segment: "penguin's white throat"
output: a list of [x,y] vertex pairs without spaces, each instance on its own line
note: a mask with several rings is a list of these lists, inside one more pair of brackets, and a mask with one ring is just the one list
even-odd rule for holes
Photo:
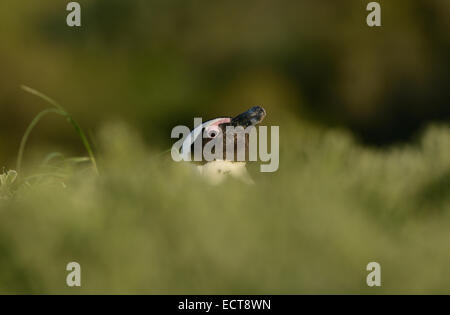
[[248,184],[252,184],[254,183],[247,171],[245,162],[234,162],[226,160],[215,160],[202,165],[197,166],[197,170],[199,174],[206,178],[211,184],[219,184],[224,181],[227,176],[230,176],[240,180]]

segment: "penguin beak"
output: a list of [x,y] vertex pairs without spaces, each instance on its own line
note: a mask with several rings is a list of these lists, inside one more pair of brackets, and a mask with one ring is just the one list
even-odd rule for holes
[[262,107],[258,106],[254,106],[245,112],[240,114],[237,116],[231,119],[231,125],[235,126],[241,126],[245,128],[249,126],[254,126],[260,123],[265,118],[266,114],[266,112]]

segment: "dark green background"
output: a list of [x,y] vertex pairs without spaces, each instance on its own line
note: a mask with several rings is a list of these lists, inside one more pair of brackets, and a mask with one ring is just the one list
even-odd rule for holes
[[[0,157],[11,169],[20,138],[31,119],[42,107],[39,101],[20,90],[20,84],[26,84],[57,99],[94,135],[101,122],[116,119],[126,120],[142,131],[147,141],[162,148],[170,147],[170,129],[177,124],[192,125],[194,115],[206,118],[234,115],[254,105],[263,105],[269,112],[267,123],[281,125],[286,113],[326,126],[343,126],[351,129],[362,143],[384,145],[412,139],[428,121],[448,120],[450,114],[449,97],[450,35],[449,28],[450,4],[447,0],[380,1],[382,9],[382,28],[371,28],[366,25],[366,1],[176,1],[110,0],[80,1],[82,9],[82,28],[71,28],[65,25],[67,1],[20,1],[4,0],[0,5],[1,44],[0,49]],[[48,118],[47,123],[40,126],[32,138],[31,145],[42,145],[75,153],[82,152],[78,140],[71,130],[57,118]]]

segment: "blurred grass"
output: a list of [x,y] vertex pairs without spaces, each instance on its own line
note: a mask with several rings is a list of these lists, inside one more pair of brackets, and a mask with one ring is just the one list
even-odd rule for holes
[[[340,130],[322,130],[302,122],[291,120],[281,127],[281,158],[279,171],[273,174],[254,173],[256,185],[250,186],[231,180],[218,187],[209,186],[191,172],[189,165],[175,163],[168,157],[160,157],[158,147],[148,147],[141,139],[138,132],[121,123],[106,124],[98,135],[102,176],[96,177],[92,169],[65,168],[70,175],[62,179],[46,178],[30,185],[22,185],[13,199],[0,200],[0,293],[7,293],[246,293],[450,293],[449,275],[450,208],[448,175],[450,170],[450,129],[446,126],[431,126],[414,145],[393,148],[388,152],[364,148],[355,143],[350,135]],[[82,288],[67,288],[65,284],[65,266],[70,261],[80,262],[82,270]],[[369,261],[378,261],[382,267],[382,288],[368,288],[365,283],[366,266]]]

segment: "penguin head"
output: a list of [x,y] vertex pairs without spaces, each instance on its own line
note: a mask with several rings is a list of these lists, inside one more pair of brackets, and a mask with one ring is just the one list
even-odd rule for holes
[[[193,154],[196,141],[201,141],[202,151],[206,144],[218,136],[223,136],[223,160],[227,159],[225,155],[227,145],[234,145],[234,161],[236,161],[238,139],[239,135],[237,132],[230,133],[226,127],[242,127],[241,131],[250,126],[255,126],[263,121],[266,115],[266,111],[260,106],[254,106],[248,110],[234,117],[223,117],[217,118],[207,121],[193,129],[183,142],[181,154],[185,155],[186,154]],[[248,133],[245,133],[245,153],[246,161],[248,158],[248,147],[249,137]]]
[[245,112],[240,114],[235,117],[231,119],[231,125],[235,126],[240,126],[244,128],[246,128],[249,126],[254,126],[262,122],[266,115],[266,112],[262,107],[258,106],[254,106]]

